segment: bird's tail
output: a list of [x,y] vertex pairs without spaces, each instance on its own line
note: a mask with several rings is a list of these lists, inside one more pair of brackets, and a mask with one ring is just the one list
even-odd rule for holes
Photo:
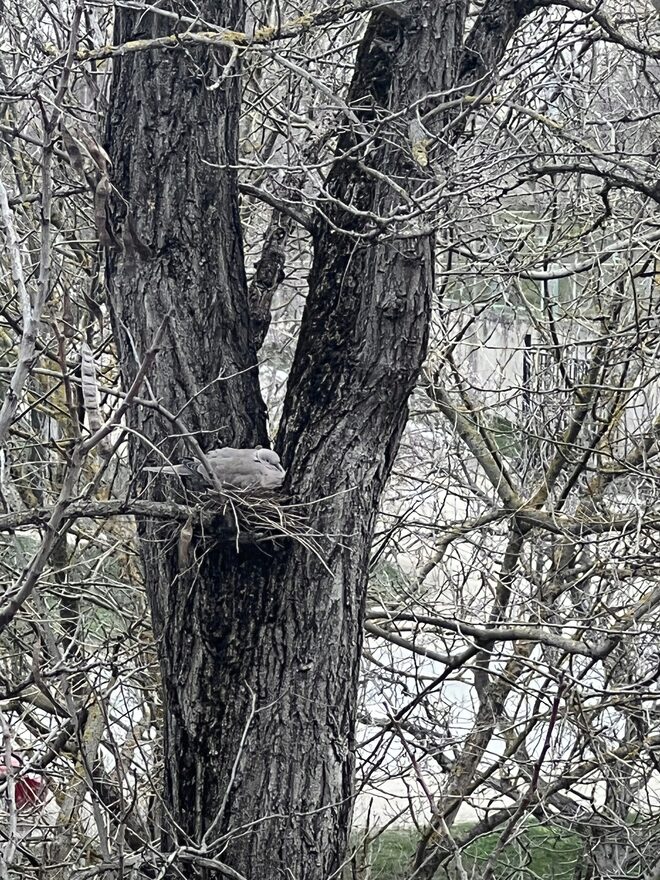
[[142,469],[145,471],[168,475],[190,476],[196,473],[196,471],[191,469],[187,464],[183,463],[175,465],[146,466]]

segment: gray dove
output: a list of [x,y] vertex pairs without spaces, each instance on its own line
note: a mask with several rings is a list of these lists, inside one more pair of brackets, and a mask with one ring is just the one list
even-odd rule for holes
[[[273,451],[261,448],[250,448],[246,449],[227,447],[223,447],[207,451],[206,457],[218,484],[222,486],[239,489],[257,488],[272,489],[280,487],[284,480],[286,473],[281,464],[279,456]],[[198,476],[210,484],[204,465],[198,459],[186,459],[179,464],[159,467],[145,467],[144,470],[164,474],[175,474],[181,476]]]

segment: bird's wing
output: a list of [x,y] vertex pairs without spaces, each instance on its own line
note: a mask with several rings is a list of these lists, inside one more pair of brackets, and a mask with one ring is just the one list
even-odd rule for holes
[[249,488],[261,485],[261,473],[257,468],[246,466],[228,466],[220,472],[216,474],[223,484],[240,488]]
[[207,458],[212,465],[216,464],[221,465],[228,463],[235,466],[257,461],[257,450],[253,449],[244,449],[229,447],[219,447],[206,453]]

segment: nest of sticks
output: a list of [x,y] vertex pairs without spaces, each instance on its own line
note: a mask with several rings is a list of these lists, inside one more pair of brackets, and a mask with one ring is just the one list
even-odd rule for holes
[[323,562],[322,545],[323,534],[310,524],[310,504],[285,500],[276,492],[249,490],[234,490],[225,488],[221,491],[211,489],[206,491],[197,508],[203,521],[212,520],[216,534],[219,526],[223,533],[222,539],[235,543],[238,550],[241,545],[271,543],[283,540],[295,540]]

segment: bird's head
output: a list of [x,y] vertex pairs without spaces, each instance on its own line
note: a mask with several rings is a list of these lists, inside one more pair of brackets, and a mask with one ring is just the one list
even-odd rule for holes
[[256,452],[256,460],[267,467],[273,468],[281,473],[285,473],[284,469],[281,464],[279,456],[276,452],[268,449],[258,449]]

